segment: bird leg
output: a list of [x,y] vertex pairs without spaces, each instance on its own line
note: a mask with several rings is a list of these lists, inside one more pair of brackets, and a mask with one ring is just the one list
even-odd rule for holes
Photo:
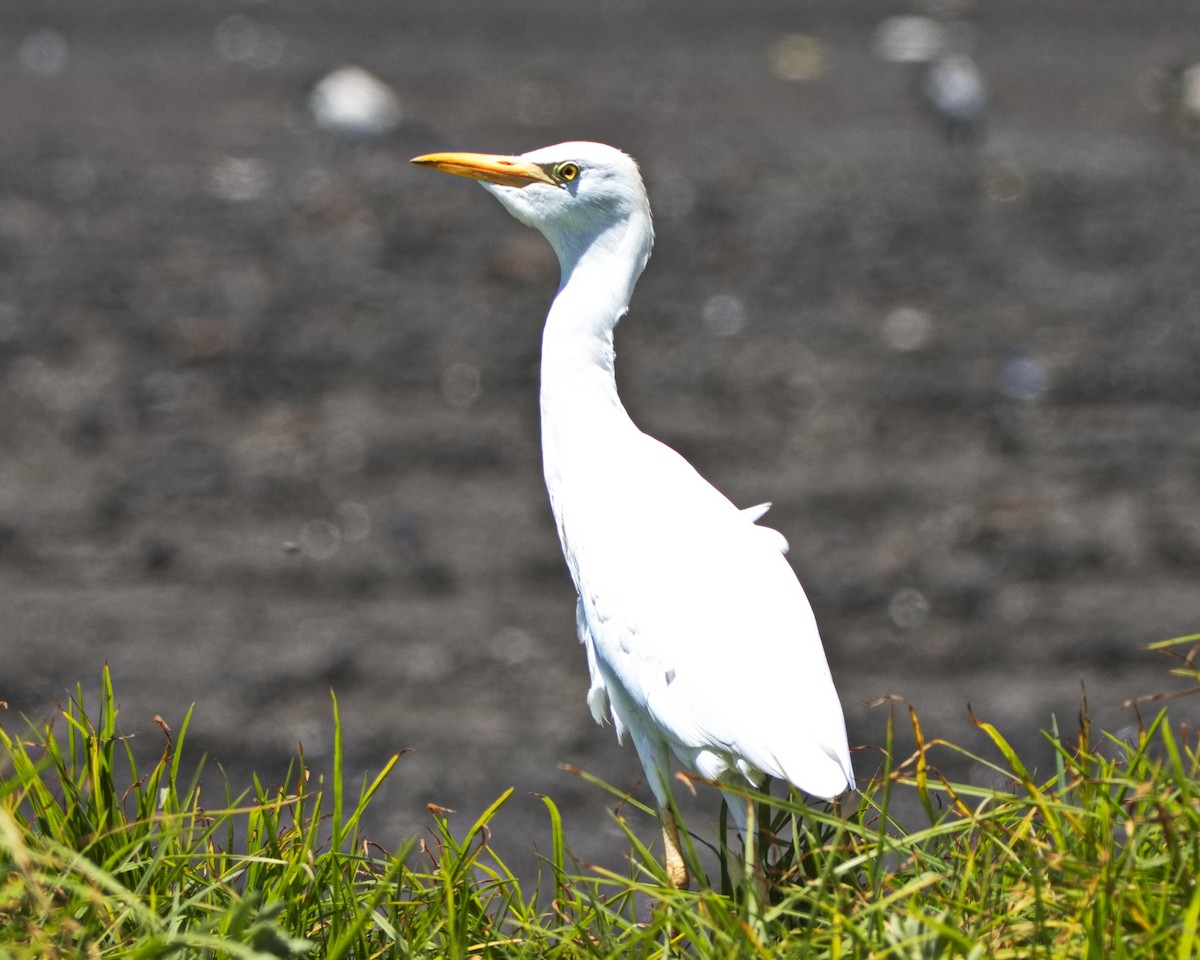
[[674,889],[683,890],[689,887],[689,874],[681,851],[678,826],[674,813],[669,804],[664,804],[659,807],[659,815],[662,827],[664,846],[664,865],[671,885]]
[[758,835],[757,808],[754,800],[731,792],[725,792],[726,803],[743,840],[743,867],[744,875],[750,885],[751,896],[757,896],[762,903],[768,900],[768,888],[764,860],[760,859],[761,854],[758,843]]
[[749,797],[745,801],[745,822],[743,827],[746,923],[760,938],[765,939],[766,933],[763,917],[763,905],[769,905],[769,893],[765,871],[765,864],[760,858],[761,854],[758,843],[758,830],[756,802]]
[[762,867],[758,860],[757,847],[757,813],[754,800],[747,798],[742,800],[745,811],[742,818],[743,848],[743,864],[747,878],[754,876],[756,871],[761,872]]

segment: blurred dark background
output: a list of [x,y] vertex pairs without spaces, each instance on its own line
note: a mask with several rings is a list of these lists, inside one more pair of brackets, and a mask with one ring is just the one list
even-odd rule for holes
[[[658,248],[618,336],[620,386],[633,416],[744,506],[767,500],[816,610],[855,744],[881,744],[887,710],[866,703],[896,693],[918,708],[927,733],[979,746],[967,703],[1036,758],[1052,716],[1071,731],[1084,689],[1098,727],[1119,732],[1137,722],[1126,698],[1171,688],[1167,661],[1144,644],[1200,629],[1200,144],[1200,7],[1190,0],[1010,2],[523,2],[6,0],[0,46],[0,691],[5,727],[49,715],[78,681],[94,698],[103,662],[111,664],[126,729],[152,757],[161,746],[154,713],[176,726],[195,702],[189,749],[223,765],[235,789],[280,779],[299,741],[315,770],[330,763],[330,688],[339,694],[354,777],[410,747],[376,811],[375,834],[388,845],[424,828],[428,801],[458,809],[464,825],[511,784],[518,791],[496,825],[498,847],[518,863],[548,836],[536,790],[560,802],[574,850],[588,858],[617,856],[608,797],[557,767],[566,761],[632,790],[640,775],[632,750],[590,722],[570,587],[545,502],[538,449],[537,368],[541,321],[558,279],[549,250],[475,186],[409,167],[411,155],[441,148],[517,152],[571,138],[611,141],[640,159],[657,216]],[[335,89],[318,82],[347,64],[366,70]],[[716,801],[703,797],[691,825],[705,832]],[[204,782],[210,806],[225,795],[213,766]],[[877,751],[856,754],[860,777],[877,768]],[[954,776],[987,775],[947,760]]]

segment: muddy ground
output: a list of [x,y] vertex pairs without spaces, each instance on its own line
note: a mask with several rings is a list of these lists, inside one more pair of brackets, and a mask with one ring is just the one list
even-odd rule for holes
[[[409,167],[409,157],[435,148],[518,151],[578,137],[616,143],[641,160],[657,215],[658,248],[618,336],[620,388],[637,422],[681,451],[740,504],[769,501],[821,623],[855,745],[881,743],[886,711],[867,702],[894,693],[916,705],[928,731],[979,746],[966,705],[1035,754],[1052,715],[1072,728],[1083,686],[1098,724],[1114,731],[1136,722],[1124,699],[1173,686],[1147,642],[1200,629],[1200,156],[1163,108],[1162,71],[1200,56],[1200,7],[1181,0],[1146,5],[1098,0],[956,4],[992,93],[985,137],[953,147],[913,97],[913,69],[877,59],[871,37],[882,17],[915,9],[882,2],[638,2],[213,2],[6,0],[0,59],[0,685],[5,727],[49,713],[77,682],[94,697],[103,663],[112,666],[126,730],[157,750],[156,712],[175,726],[194,702],[190,749],[222,765],[236,787],[280,778],[299,740],[314,769],[330,763],[330,688],[338,693],[355,777],[407,747],[371,830],[387,844],[425,828],[429,801],[457,809],[465,824],[509,785],[518,790],[496,826],[500,848],[524,870],[547,835],[538,791],[557,798],[577,854],[617,858],[607,796],[558,768],[565,761],[632,789],[640,776],[633,754],[589,720],[572,601],[540,480],[536,390],[540,324],[557,278],[548,250],[474,185]],[[378,143],[340,143],[314,126],[304,107],[308,86],[343,62],[370,68],[398,91],[405,122]],[[818,57],[793,71],[779,51]],[[870,749],[856,754],[860,776],[878,763]]]

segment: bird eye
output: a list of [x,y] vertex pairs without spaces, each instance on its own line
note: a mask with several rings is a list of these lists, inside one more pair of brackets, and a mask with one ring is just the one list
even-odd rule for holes
[[575,180],[579,177],[581,171],[579,165],[573,162],[563,162],[556,166],[554,171],[555,177],[566,184]]

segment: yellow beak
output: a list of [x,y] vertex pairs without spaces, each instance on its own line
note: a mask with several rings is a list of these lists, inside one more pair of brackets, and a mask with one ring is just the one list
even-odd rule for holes
[[519,157],[458,152],[426,154],[412,159],[412,163],[455,175],[507,186],[524,187],[532,183],[543,183],[556,185],[556,181],[540,166],[523,160]]

